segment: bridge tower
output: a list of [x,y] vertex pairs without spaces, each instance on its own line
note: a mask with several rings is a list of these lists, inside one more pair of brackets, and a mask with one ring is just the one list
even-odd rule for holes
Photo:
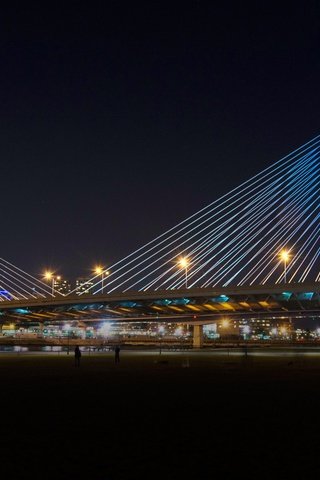
[[193,348],[202,348],[203,344],[203,325],[194,325],[193,328]]

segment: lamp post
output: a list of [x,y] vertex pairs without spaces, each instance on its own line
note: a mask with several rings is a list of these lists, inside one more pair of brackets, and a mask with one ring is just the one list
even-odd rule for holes
[[109,275],[110,272],[106,270],[102,272],[102,293],[103,295],[104,285],[104,278]]
[[[54,273],[50,271],[46,271],[44,274],[44,278],[51,286],[51,293],[53,297],[54,295],[54,286],[55,278]],[[61,278],[60,276],[56,276],[57,280],[60,280]]]
[[106,270],[101,266],[96,266],[94,271],[97,275],[101,275],[101,292],[103,295],[104,287],[104,278],[110,274],[110,272]]
[[288,251],[284,249],[284,250],[281,251],[279,255],[280,255],[280,259],[284,262],[284,283],[286,283],[286,277],[287,269],[287,265],[290,259],[290,255]]
[[188,286],[188,267],[190,262],[189,261],[187,257],[182,257],[178,260],[178,264],[181,269],[184,269],[185,273],[185,287],[187,290]]

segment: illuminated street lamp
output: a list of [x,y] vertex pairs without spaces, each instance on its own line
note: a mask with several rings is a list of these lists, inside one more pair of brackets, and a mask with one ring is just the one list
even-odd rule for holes
[[189,261],[187,257],[182,257],[178,260],[178,264],[180,268],[185,270],[185,287],[188,288],[188,267],[190,262]]
[[290,253],[286,250],[285,249],[281,251],[279,255],[280,255],[280,259],[284,262],[284,283],[286,283],[286,275],[287,265],[290,259]]
[[96,266],[94,271],[96,274],[97,275],[101,275],[101,292],[103,295],[104,285],[104,278],[110,274],[110,272],[106,270],[101,266]]
[[55,277],[54,275],[54,273],[50,271],[46,271],[44,274],[44,278],[51,286],[52,296],[54,296],[54,286],[55,278],[58,280],[62,279],[61,278],[60,276]]

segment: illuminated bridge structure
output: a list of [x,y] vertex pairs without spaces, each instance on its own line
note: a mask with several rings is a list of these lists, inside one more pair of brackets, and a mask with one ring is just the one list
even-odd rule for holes
[[257,318],[290,319],[309,317],[320,317],[320,286],[318,282],[313,284],[295,284],[285,289],[279,285],[240,287],[226,287],[217,289],[203,288],[182,289],[169,291],[128,292],[117,294],[90,295],[58,297],[44,300],[39,299],[2,302],[0,310],[0,322],[11,322],[9,323],[79,321],[87,323],[104,321],[139,322],[164,322],[194,325],[194,345],[199,348],[202,343],[202,325],[213,323],[222,318],[234,319],[239,318]]
[[75,290],[65,297],[53,290],[47,283],[32,276],[3,259],[0,259],[0,316],[3,321],[25,319],[85,319],[89,320],[108,318],[136,321],[141,320],[156,321],[161,318],[200,323],[209,322],[221,315],[316,315],[320,310],[319,294],[320,278],[320,221],[320,136],[317,136],[207,206],[90,279],[90,295]]

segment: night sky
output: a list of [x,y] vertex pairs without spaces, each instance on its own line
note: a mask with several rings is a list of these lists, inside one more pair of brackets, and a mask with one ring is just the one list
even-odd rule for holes
[[256,2],[255,6],[240,2],[156,2],[119,2],[34,3],[1,8],[0,49],[1,70],[0,139],[2,213],[1,218],[0,256],[36,275],[49,266],[67,277],[86,275],[96,262],[109,265],[204,206],[319,133],[320,96],[320,7],[318,1],[292,3],[290,8],[274,6],[269,2]]

